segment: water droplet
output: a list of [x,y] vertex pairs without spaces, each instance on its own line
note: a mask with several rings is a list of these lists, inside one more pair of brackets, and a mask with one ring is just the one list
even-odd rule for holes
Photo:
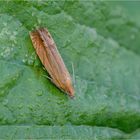
[[23,104],[20,104],[18,107],[20,110],[23,106]]
[[37,21],[40,25],[41,22],[41,19],[37,19]]
[[13,33],[16,37],[17,33],[15,30]]
[[19,114],[20,116],[24,116],[24,114],[22,113]]
[[17,122],[17,121],[16,117],[14,120],[13,118],[13,123]]
[[3,57],[3,53],[2,51],[0,55]]
[[10,40],[15,40],[16,39],[14,35],[11,35],[10,38]]
[[5,106],[8,104],[8,99],[5,99],[2,104]]
[[30,105],[27,107],[31,110],[33,110],[33,106],[31,105]]
[[21,61],[24,63],[27,61],[24,59]]
[[13,43],[17,44],[17,40],[16,39],[12,41],[15,42]]
[[7,23],[5,22],[2,23],[4,24],[2,25],[7,26]]
[[1,56],[4,58],[8,57],[11,53],[12,51],[13,50],[9,47],[7,47],[3,49],[1,53]]
[[36,14],[33,12],[30,14],[33,16]]
[[131,39],[135,39],[135,35],[133,34],[129,37],[131,37]]
[[38,96],[42,96],[43,94],[42,90],[41,92],[40,90],[39,93],[38,91],[36,95]]
[[22,26],[22,23],[20,21],[19,26]]
[[29,59],[28,58],[27,64],[29,65],[33,65],[34,61],[35,60]]
[[12,43],[12,47],[15,47],[15,45],[16,44]]
[[23,99],[25,97],[21,96],[20,95],[20,99]]

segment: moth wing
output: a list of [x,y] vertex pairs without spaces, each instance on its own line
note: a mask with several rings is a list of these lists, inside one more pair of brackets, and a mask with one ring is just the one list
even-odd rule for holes
[[39,33],[41,38],[42,38],[44,45],[47,50],[48,55],[47,55],[49,62],[50,63],[52,68],[53,68],[53,72],[51,76],[54,80],[53,82],[59,87],[65,89],[66,87],[65,88],[66,84],[66,82],[69,78],[71,81],[70,75],[64,63],[62,58],[57,49],[56,45],[53,40],[51,36],[47,30],[43,28],[38,30]]

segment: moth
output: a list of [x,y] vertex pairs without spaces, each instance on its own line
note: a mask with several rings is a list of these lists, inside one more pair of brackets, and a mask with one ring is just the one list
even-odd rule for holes
[[51,35],[46,28],[39,28],[34,31],[30,32],[30,37],[32,41],[33,47],[34,47],[37,54],[45,68],[48,72],[51,78],[50,78],[53,83],[60,89],[64,92],[68,94],[70,97],[74,97],[74,86],[73,88],[71,77],[67,69],[61,56],[53,39]]

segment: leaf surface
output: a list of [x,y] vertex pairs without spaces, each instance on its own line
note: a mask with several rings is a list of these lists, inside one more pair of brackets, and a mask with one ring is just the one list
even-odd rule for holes
[[[0,8],[0,83],[0,138],[4,139],[8,138],[23,139],[31,138],[36,139],[93,139],[101,139],[140,138],[140,109],[139,111],[140,103],[140,56],[139,39],[140,35],[139,31],[140,27],[134,22],[121,13],[121,9],[113,10],[109,3],[105,2],[64,1],[58,2],[48,1],[25,1],[19,2],[13,1],[0,1]],[[52,35],[65,62],[72,76],[73,75],[71,63],[74,67],[75,89],[75,99],[71,100],[51,83],[44,75],[48,75],[37,56],[33,47],[28,32],[39,26],[46,27]]]

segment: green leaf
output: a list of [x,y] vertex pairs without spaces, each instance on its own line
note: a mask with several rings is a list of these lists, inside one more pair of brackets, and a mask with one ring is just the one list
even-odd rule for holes
[[[129,19],[123,10],[117,6],[112,7],[111,3],[94,1],[20,1],[0,1],[0,8],[0,83],[0,139],[88,139],[120,139],[124,138],[129,139],[140,138],[140,109],[140,77],[139,73],[140,69],[140,50],[139,46],[140,42],[140,28],[138,24]],[[49,31],[52,35],[65,62],[71,74],[74,74],[75,84],[75,98],[71,99],[53,85],[50,80],[44,77],[49,74],[44,70],[42,65],[33,48],[29,35],[29,32],[37,27],[47,27]],[[75,73],[72,72],[72,63],[73,63]]]

